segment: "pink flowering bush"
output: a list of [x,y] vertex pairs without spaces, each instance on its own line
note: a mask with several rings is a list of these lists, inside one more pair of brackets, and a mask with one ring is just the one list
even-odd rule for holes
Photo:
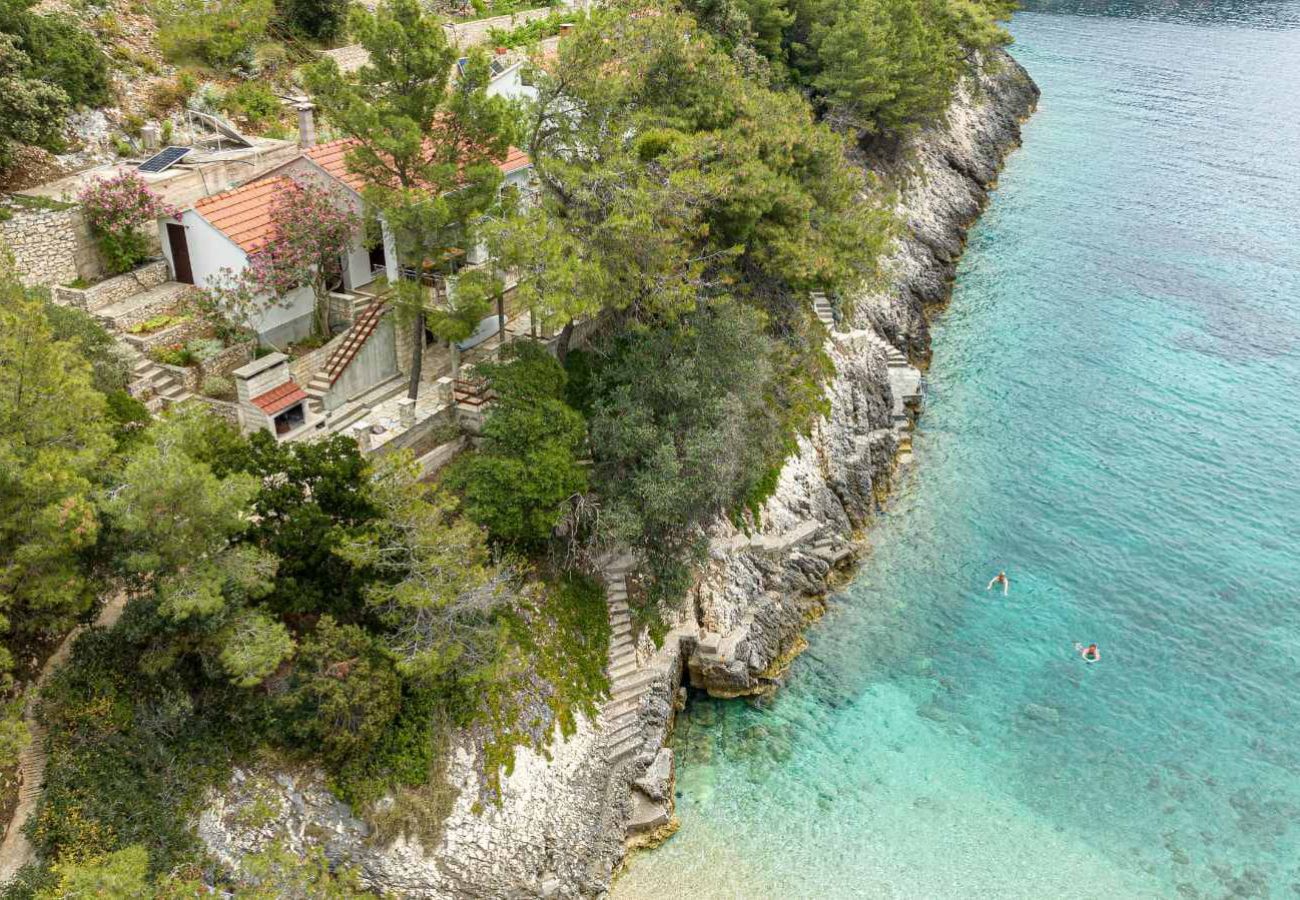
[[315,332],[327,338],[329,334],[328,309],[329,287],[341,278],[343,255],[362,226],[359,217],[340,203],[329,190],[308,183],[294,185],[277,196],[270,212],[275,232],[265,246],[252,256],[245,274],[251,289],[257,294],[269,294],[280,299],[301,286],[311,286],[315,299]]
[[117,274],[129,271],[148,258],[149,241],[140,228],[159,218],[177,215],[177,211],[160,200],[135,171],[127,170],[111,178],[97,181],[86,186],[78,196],[89,225],[95,237],[103,259],[110,273]]

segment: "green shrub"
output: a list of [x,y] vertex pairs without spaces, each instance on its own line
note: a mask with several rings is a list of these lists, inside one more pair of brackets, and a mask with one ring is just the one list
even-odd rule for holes
[[16,49],[27,55],[27,62],[23,75],[62,89],[73,107],[89,107],[107,105],[111,99],[108,62],[95,36],[81,29],[75,21],[60,13],[36,14],[29,9],[31,0],[0,0],[0,33],[14,36]]
[[294,35],[328,43],[342,36],[346,25],[348,0],[276,0],[276,17],[280,24]]
[[459,459],[447,477],[448,485],[463,493],[466,515],[486,528],[496,541],[524,546],[535,546],[547,540],[563,515],[567,500],[587,489],[587,476],[577,458],[587,436],[583,417],[563,401],[567,377],[564,370],[548,352],[531,342],[518,342],[509,346],[505,364],[483,364],[478,367],[498,396],[487,417],[480,449]]
[[189,367],[197,364],[198,360],[192,352],[182,344],[174,344],[155,348],[149,354],[154,361],[162,364],[183,367]]
[[137,598],[128,606],[114,631],[91,630],[77,640],[70,662],[58,671],[45,688],[38,713],[50,732],[44,794],[29,833],[40,857],[49,862],[100,856],[139,843],[147,849],[154,872],[165,871],[194,858],[198,848],[188,822],[201,806],[205,790],[227,778],[232,756],[249,750],[256,738],[254,696],[224,683],[224,679],[206,679],[200,667],[179,667],[147,674],[139,662],[158,633],[156,603]]
[[233,401],[236,397],[236,386],[231,378],[220,376],[207,376],[201,381],[200,391],[204,396],[223,401]]
[[160,11],[159,43],[165,56],[172,61],[198,60],[212,65],[227,67],[251,62],[252,50],[265,34],[273,8],[272,0],[216,0],[210,3],[205,0],[167,0]]
[[216,338],[195,338],[187,342],[185,346],[198,362],[206,362],[215,357],[226,348],[224,342]]
[[573,13],[567,12],[553,13],[543,18],[531,21],[512,29],[502,29],[492,28],[488,30],[487,43],[494,47],[516,48],[533,44],[560,33],[561,26],[574,20]]
[[221,102],[221,108],[232,116],[242,116],[253,126],[260,126],[279,117],[282,111],[282,105],[278,97],[260,82],[243,82],[225,94]]
[[82,357],[92,365],[93,383],[96,389],[105,394],[125,389],[129,381],[130,371],[128,363],[120,350],[116,339],[90,314],[83,310],[50,302],[45,305],[45,316],[56,339],[73,341]]
[[137,323],[128,329],[128,333],[135,335],[147,335],[186,321],[187,317],[182,315],[166,314],[161,314]]

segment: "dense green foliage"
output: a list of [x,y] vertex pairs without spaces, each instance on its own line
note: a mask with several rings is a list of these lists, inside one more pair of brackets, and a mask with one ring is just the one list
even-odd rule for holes
[[173,62],[199,62],[227,68],[239,65],[247,67],[253,63],[253,51],[258,41],[263,39],[274,12],[273,0],[162,0],[156,9],[159,22],[159,44],[165,56]]
[[828,122],[876,137],[895,136],[942,114],[957,79],[966,71],[979,51],[1009,43],[1010,37],[998,24],[1014,10],[1015,0],[693,0],[689,5],[732,51],[744,59],[746,53],[756,53],[763,63],[755,71],[776,83],[796,83],[811,89]]
[[520,547],[538,547],[548,539],[563,516],[567,502],[587,489],[587,476],[578,459],[587,434],[582,416],[565,402],[566,376],[562,367],[543,349],[529,342],[511,344],[507,363],[480,365],[475,372],[486,379],[497,398],[488,415],[478,451],[463,456],[448,475],[448,484],[463,493],[466,513],[489,531],[494,540]]
[[348,9],[347,0],[276,0],[275,6],[277,23],[298,37],[324,42],[331,42],[341,37],[346,29]]
[[98,470],[114,448],[103,395],[94,389],[92,365],[79,355],[76,341],[56,339],[45,317],[43,302],[28,295],[12,277],[0,270],[0,630],[7,634],[0,652],[0,673],[8,672],[13,662],[12,647],[64,630],[92,603],[91,585],[80,559],[96,542],[100,525],[93,505]]
[[15,37],[0,32],[0,173],[12,165],[18,145],[33,145],[55,150],[61,146],[60,132],[68,104],[67,92],[30,74],[30,57],[15,46]]
[[66,94],[68,103],[75,107],[95,106],[107,103],[110,98],[107,60],[95,36],[81,28],[75,20],[61,13],[33,13],[34,0],[0,0],[0,35],[11,35],[15,48],[26,55],[25,77],[56,87]]
[[757,507],[774,486],[773,473],[816,414],[825,410],[820,385],[829,370],[820,352],[821,332],[808,312],[807,291],[851,291],[874,274],[875,261],[890,239],[890,217],[864,198],[872,186],[846,159],[844,140],[814,119],[803,97],[749,78],[715,38],[666,8],[652,17],[602,10],[560,43],[559,60],[537,73],[540,100],[529,116],[529,144],[543,189],[539,203],[495,227],[492,240],[504,263],[522,272],[518,294],[538,319],[560,329],[559,354],[567,361],[567,339],[576,319],[602,318],[594,352],[576,358],[569,400],[589,416],[595,490],[601,501],[595,540],[628,544],[646,553],[663,596],[681,592],[703,526],[717,516]]
[[[189,866],[151,883],[149,878],[150,856],[144,845],[135,844],[114,852],[77,861],[66,861],[55,866],[46,885],[35,894],[35,900],[66,900],[70,898],[106,898],[110,900],[150,897],[160,900],[179,900],[204,896],[213,892],[197,870]],[[221,885],[222,895],[237,900],[282,900],[287,897],[302,900],[372,900],[374,895],[361,891],[356,873],[342,868],[333,872],[322,848],[317,847],[304,859],[295,856],[278,844],[244,859],[244,875],[238,882]]]

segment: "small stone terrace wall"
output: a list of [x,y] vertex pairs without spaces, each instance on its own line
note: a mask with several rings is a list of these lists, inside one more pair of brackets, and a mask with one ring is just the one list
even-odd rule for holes
[[54,302],[91,311],[98,310],[160,285],[169,279],[169,270],[165,260],[160,259],[147,263],[131,272],[110,278],[86,288],[53,287],[51,292]]

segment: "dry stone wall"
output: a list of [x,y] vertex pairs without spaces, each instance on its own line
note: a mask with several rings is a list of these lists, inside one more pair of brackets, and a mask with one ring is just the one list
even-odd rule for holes
[[14,257],[20,282],[29,287],[51,287],[72,282],[78,279],[93,280],[103,273],[89,230],[79,209],[11,209],[11,218],[0,223],[0,245],[7,247]]

